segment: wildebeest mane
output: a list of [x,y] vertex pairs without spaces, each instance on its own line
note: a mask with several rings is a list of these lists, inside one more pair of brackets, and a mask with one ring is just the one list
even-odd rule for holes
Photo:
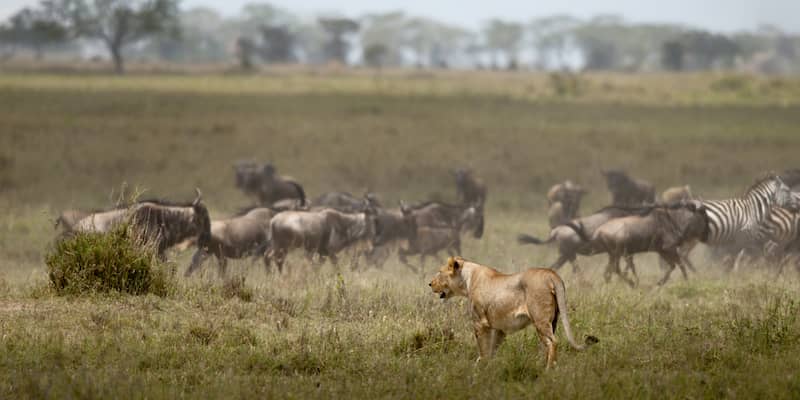
[[441,201],[435,200],[430,200],[405,206],[410,210],[418,210],[426,207],[430,205],[438,205],[447,208],[453,209],[462,210],[469,207],[469,206],[458,204],[446,203]]

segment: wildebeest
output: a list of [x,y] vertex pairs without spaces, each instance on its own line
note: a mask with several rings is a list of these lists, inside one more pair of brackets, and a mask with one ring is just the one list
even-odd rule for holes
[[268,237],[268,249],[264,255],[265,266],[269,268],[273,259],[281,272],[287,255],[294,248],[304,248],[308,260],[313,261],[313,256],[318,255],[320,263],[329,257],[334,264],[338,262],[336,256],[341,250],[360,241],[372,240],[375,233],[375,223],[374,210],[370,209],[360,213],[352,214],[343,213],[333,209],[325,209],[313,211],[286,211],[278,214],[271,219]]
[[673,203],[677,203],[683,201],[689,201],[693,199],[693,196],[689,184],[684,186],[670,187],[662,192],[661,197],[661,201],[666,204]]
[[415,218],[411,213],[404,214],[400,208],[386,209],[376,208],[375,223],[376,233],[370,251],[366,254],[367,262],[372,265],[377,267],[381,267],[392,251],[400,242],[412,240],[416,237],[417,229]]
[[75,224],[82,219],[94,213],[103,212],[99,210],[87,211],[75,209],[63,210],[55,221],[54,226],[57,230],[60,226],[63,232],[68,232],[72,231]]
[[483,236],[484,224],[483,208],[470,205],[454,205],[432,201],[409,207],[402,204],[401,209],[404,215],[413,216],[417,232],[408,241],[408,247],[399,249],[398,255],[401,261],[412,269],[416,269],[409,264],[406,257],[409,255],[420,254],[421,263],[424,267],[425,256],[435,255],[442,250],[446,250],[452,255],[460,253],[461,249],[460,235],[462,231],[471,231],[474,238],[479,239]]
[[[613,272],[621,276],[619,262],[621,257],[644,252],[656,252],[670,265],[664,276],[657,284],[664,285],[677,264],[686,280],[688,277],[678,249],[681,244],[691,241],[705,241],[708,234],[708,219],[702,204],[690,202],[651,207],[647,213],[612,219],[594,230],[591,238],[587,237],[580,226],[576,230],[584,240],[589,240],[595,248],[602,248],[610,257],[604,276],[608,282]],[[628,268],[633,272],[634,278],[638,281],[635,267],[632,262],[632,258],[628,258]],[[625,277],[626,281],[633,283]]]
[[547,197],[549,205],[548,216],[548,220],[551,228],[561,225],[577,217],[582,197],[587,193],[581,186],[568,180],[552,186],[547,193]]
[[124,222],[129,222],[137,236],[148,243],[153,245],[159,258],[164,259],[166,249],[192,237],[197,237],[198,246],[204,246],[210,238],[210,218],[206,208],[201,201],[201,193],[197,189],[197,196],[192,202],[184,203],[175,203],[159,199],[139,201],[128,206],[89,215],[77,222],[73,228],[73,232],[92,232],[105,233],[110,231]]
[[370,207],[375,208],[381,206],[377,196],[373,193],[369,192],[365,193],[363,197],[358,197],[346,192],[337,192],[324,193],[311,201],[312,208],[322,208],[326,207],[335,209],[343,212],[350,213],[361,212]]
[[236,216],[227,219],[211,221],[210,232],[210,238],[204,246],[198,246],[190,265],[184,275],[189,277],[195,270],[199,268],[206,257],[213,255],[217,258],[220,277],[226,274],[227,259],[232,258],[236,259],[251,256],[262,256],[267,246],[267,236],[271,219],[279,212],[269,208],[257,207],[245,211]]
[[606,181],[608,189],[611,193],[612,197],[612,205],[619,206],[636,206],[646,204],[651,204],[655,202],[655,190],[652,184],[643,180],[631,178],[622,170],[611,169],[602,171]]
[[270,163],[266,163],[262,167],[253,161],[241,161],[234,164],[236,180],[236,186],[246,194],[254,196],[258,199],[260,205],[265,206],[270,206],[279,201],[287,199],[297,199],[301,206],[305,206],[306,198],[303,187],[291,177],[277,175],[275,167]]
[[603,251],[582,238],[574,227],[580,226],[585,236],[590,237],[598,227],[612,219],[642,212],[641,208],[609,206],[599,210],[593,214],[572,220],[569,224],[561,225],[551,229],[548,239],[544,240],[525,234],[518,235],[518,243],[523,244],[542,244],[557,243],[559,254],[558,259],[549,267],[558,271],[568,260],[572,264],[574,272],[578,271],[577,255],[593,255]]
[[456,183],[457,197],[460,203],[469,205],[480,206],[484,205],[487,197],[487,189],[484,183],[478,178],[474,174],[470,169],[459,168],[452,171]]

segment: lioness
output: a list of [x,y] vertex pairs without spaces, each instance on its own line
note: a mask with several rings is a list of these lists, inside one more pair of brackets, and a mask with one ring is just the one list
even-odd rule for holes
[[563,281],[552,269],[532,268],[522,272],[513,274],[503,274],[490,267],[467,261],[460,257],[450,257],[447,263],[432,280],[429,285],[443,300],[453,296],[466,296],[471,304],[474,331],[477,341],[479,352],[478,361],[492,357],[506,335],[522,329],[531,323],[536,327],[541,342],[545,351],[546,367],[550,368],[555,362],[557,341],[554,335],[559,312],[563,313],[563,323],[566,336],[571,346],[578,350],[582,350],[587,346],[595,343],[599,340],[592,336],[587,336],[586,345],[578,345],[573,338],[567,314],[565,287]]

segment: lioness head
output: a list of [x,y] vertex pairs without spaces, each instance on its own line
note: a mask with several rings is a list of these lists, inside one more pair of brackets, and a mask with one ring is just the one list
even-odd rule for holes
[[450,257],[446,265],[442,266],[437,274],[433,278],[429,285],[434,293],[437,293],[441,299],[446,299],[453,296],[461,295],[465,295],[466,291],[466,284],[461,274],[461,269],[465,260],[459,257]]

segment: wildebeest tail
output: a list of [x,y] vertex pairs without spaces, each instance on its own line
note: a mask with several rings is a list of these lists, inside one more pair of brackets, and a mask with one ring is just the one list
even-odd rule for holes
[[581,222],[575,223],[571,221],[567,221],[564,225],[574,230],[582,240],[587,242],[591,240],[590,239],[586,233],[584,229],[583,225]]
[[302,186],[298,183],[293,181],[289,181],[290,184],[294,186],[300,197],[300,206],[306,206],[306,195]]
[[554,236],[552,235],[546,240],[542,240],[530,235],[524,234],[520,234],[516,237],[519,244],[534,244],[538,245],[551,243],[554,239]]

